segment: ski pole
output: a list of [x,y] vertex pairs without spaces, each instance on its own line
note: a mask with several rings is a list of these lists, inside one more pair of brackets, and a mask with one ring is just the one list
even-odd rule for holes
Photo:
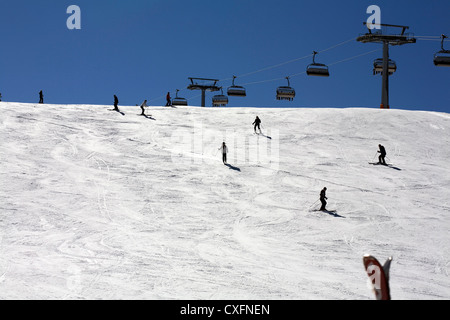
[[319,199],[309,207],[309,209],[315,205],[320,199]]
[[377,151],[372,159],[372,162],[374,160],[378,153]]

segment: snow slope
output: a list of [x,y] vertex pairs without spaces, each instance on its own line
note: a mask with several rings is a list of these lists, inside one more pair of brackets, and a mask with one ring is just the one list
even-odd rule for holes
[[[151,107],[146,110],[154,119],[139,116],[139,107],[120,107],[125,116],[110,110],[110,106],[76,105],[41,105],[1,102],[0,133],[0,299],[247,299],[254,300],[351,299],[372,300],[374,296],[368,286],[362,258],[368,252],[383,261],[393,255],[390,280],[392,299],[450,299],[450,293],[450,202],[450,115],[442,113],[354,108],[344,109],[263,109],[245,108]],[[317,212],[319,192],[325,185],[328,189],[329,209],[337,209],[337,215]],[[385,145],[391,167],[372,166],[379,143]],[[261,118],[266,136],[253,135],[252,123],[257,114]],[[228,167],[223,165],[218,149],[225,140],[230,150]]]

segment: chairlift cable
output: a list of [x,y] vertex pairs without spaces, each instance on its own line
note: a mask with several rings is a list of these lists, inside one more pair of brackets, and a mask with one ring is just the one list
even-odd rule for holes
[[360,57],[363,56],[376,52],[382,50],[380,49],[375,49],[377,50],[373,50],[362,54],[357,55],[353,57],[349,58],[339,61],[329,64],[329,66],[335,65],[340,63],[355,59]]
[[[380,49],[375,49],[377,50],[372,50],[368,52],[361,54],[348,58],[329,64],[329,66],[335,65],[338,64],[355,59],[375,52],[380,51]],[[246,83],[243,85],[251,85],[269,82],[273,82],[283,80],[287,77],[280,77],[282,78],[277,78],[268,80],[264,80]],[[289,78],[290,78],[306,74],[306,70],[302,72],[290,75]]]
[[[428,39],[422,38],[424,39],[417,39],[420,41],[433,41],[442,42],[442,39]],[[444,42],[450,42],[450,40],[444,40]]]
[[441,36],[413,36],[416,38],[435,38],[440,39],[443,37]]
[[350,39],[341,43],[326,49],[319,51],[317,51],[317,53],[321,53],[331,50],[335,48],[343,45],[349,42],[354,41],[358,38],[353,38],[351,39]]
[[[293,59],[285,62],[270,66],[251,72],[243,74],[237,77],[241,78],[261,72],[269,70],[289,64],[295,62],[309,58],[313,56],[314,55],[310,54],[305,56]],[[342,42],[320,51],[316,52],[321,53],[329,51],[345,44],[353,41],[357,39],[356,38],[352,38],[350,39]],[[222,79],[219,81],[228,81],[233,79],[232,76],[231,78]]]

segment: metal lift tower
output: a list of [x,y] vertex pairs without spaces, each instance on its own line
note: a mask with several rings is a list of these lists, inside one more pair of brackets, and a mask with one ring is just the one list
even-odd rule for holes
[[[401,28],[402,30],[401,34],[397,34],[391,35],[384,34],[380,31],[373,33],[368,26],[369,32],[365,34],[358,37],[357,40],[358,42],[367,43],[379,43],[383,44],[383,61],[382,84],[382,94],[381,109],[389,109],[389,73],[388,69],[389,65],[389,45],[394,45],[392,46],[416,43],[416,39],[408,34],[404,32],[410,28],[408,26],[404,26],[384,24],[369,24],[372,25],[376,25],[386,27]],[[369,25],[365,21],[364,25]]]
[[[201,90],[202,92],[202,97],[201,106],[205,108],[205,92],[208,91],[212,92],[222,90],[220,89],[222,88],[217,86],[217,82],[219,82],[220,81],[216,79],[196,78],[188,78],[191,82],[191,83],[187,88],[187,89],[192,90]],[[198,81],[204,82],[200,84],[199,84]]]

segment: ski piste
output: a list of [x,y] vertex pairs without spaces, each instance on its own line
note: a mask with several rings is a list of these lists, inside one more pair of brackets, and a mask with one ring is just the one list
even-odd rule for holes
[[371,281],[372,289],[375,295],[376,300],[391,300],[389,282],[389,274],[390,266],[392,261],[392,257],[389,257],[383,266],[382,266],[376,258],[371,255],[366,255],[363,257],[363,261],[366,272],[369,277]]

